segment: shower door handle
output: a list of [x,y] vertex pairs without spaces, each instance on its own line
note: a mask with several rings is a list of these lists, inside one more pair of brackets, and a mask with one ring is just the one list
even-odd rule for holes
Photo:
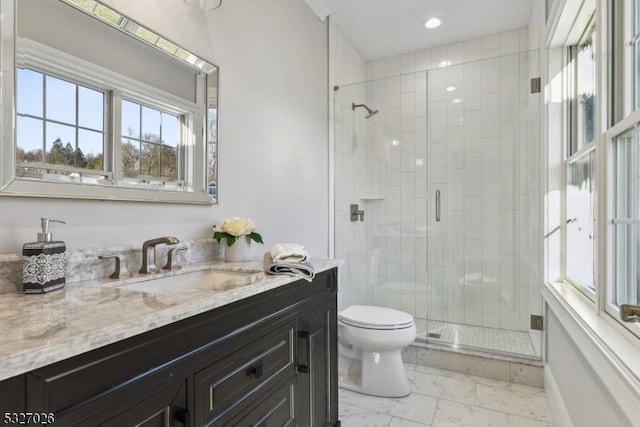
[[435,214],[436,222],[440,222],[441,220],[441,192],[440,190],[436,190],[435,197]]

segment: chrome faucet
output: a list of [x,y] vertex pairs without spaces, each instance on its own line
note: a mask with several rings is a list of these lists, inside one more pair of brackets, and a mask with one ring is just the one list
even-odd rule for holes
[[165,244],[170,245],[180,243],[177,238],[171,236],[167,236],[144,241],[142,248],[142,266],[138,273],[143,274],[148,274],[160,271],[156,264],[156,246],[160,244]]

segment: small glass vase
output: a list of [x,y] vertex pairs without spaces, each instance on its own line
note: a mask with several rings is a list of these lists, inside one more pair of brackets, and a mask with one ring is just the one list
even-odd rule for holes
[[230,246],[227,245],[229,244],[225,244],[225,261],[230,262],[236,262],[247,261],[251,259],[251,239],[247,236],[239,236],[234,243]]

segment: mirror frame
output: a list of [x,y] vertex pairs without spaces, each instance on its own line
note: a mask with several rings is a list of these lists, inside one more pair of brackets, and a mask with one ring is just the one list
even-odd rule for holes
[[[209,111],[212,107],[210,101],[215,100],[217,110],[219,102],[219,68],[209,61],[197,57],[196,66],[175,55],[168,52],[129,32],[110,24],[65,0],[56,0],[68,7],[72,7],[96,19],[96,23],[109,26],[168,55],[171,59],[189,65],[201,74],[196,78],[197,84],[196,103],[198,107],[188,137],[194,142],[193,157],[187,161],[193,163],[193,191],[182,191],[160,190],[156,188],[140,188],[112,185],[102,185],[40,180],[20,179],[16,173],[17,169],[15,131],[16,127],[16,78],[18,29],[17,14],[17,4],[20,0],[1,0],[0,5],[0,179],[0,196],[13,196],[105,200],[176,203],[201,204],[209,205],[218,203],[219,186],[217,172],[215,176],[216,198],[211,197],[209,193],[208,164],[209,155],[208,150],[210,134]],[[156,34],[179,48],[189,51],[157,32],[152,30],[98,0],[93,0],[99,4],[113,10],[133,23]],[[218,167],[218,115],[216,112],[216,124],[214,128],[216,147],[214,155],[217,171]],[[211,97],[215,89],[215,97]]]

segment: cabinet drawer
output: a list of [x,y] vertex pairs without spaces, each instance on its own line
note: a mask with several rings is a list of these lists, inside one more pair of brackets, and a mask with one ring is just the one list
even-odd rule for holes
[[246,346],[195,374],[196,426],[207,420],[211,423],[240,407],[267,386],[277,380],[295,375],[294,352],[296,321],[291,321],[265,336]]
[[255,405],[247,415],[243,414],[239,416],[229,424],[234,426],[243,427],[253,427],[257,426],[262,427],[273,427],[292,426],[296,424],[295,398],[296,388],[295,377],[291,382],[280,387],[276,391],[267,393],[268,397]]

